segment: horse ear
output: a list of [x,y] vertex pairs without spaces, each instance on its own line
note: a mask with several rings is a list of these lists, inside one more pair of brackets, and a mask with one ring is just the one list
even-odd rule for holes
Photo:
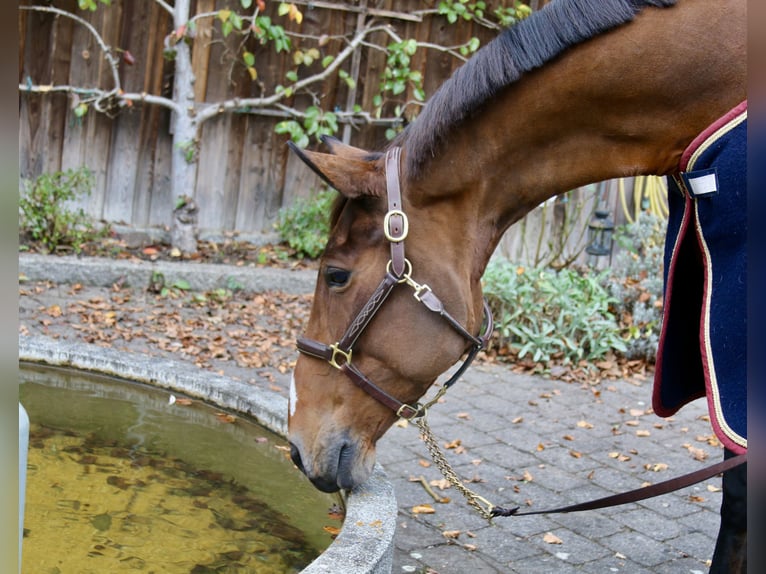
[[[334,150],[342,152],[337,155],[314,152],[301,149],[291,141],[287,143],[291,150],[309,167],[329,185],[348,198],[354,198],[362,196],[382,197],[385,192],[385,178],[377,154],[371,154],[338,142]],[[364,157],[357,153],[363,153]]]
[[363,160],[376,159],[382,154],[376,152],[372,152],[356,147],[345,144],[340,140],[332,136],[326,135],[322,135],[320,138],[323,143],[328,147],[331,154],[340,156],[351,159]]

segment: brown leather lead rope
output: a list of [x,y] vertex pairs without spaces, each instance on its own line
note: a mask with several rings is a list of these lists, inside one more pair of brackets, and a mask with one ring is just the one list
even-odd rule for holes
[[730,458],[700,470],[649,486],[587,502],[553,509],[524,512],[518,512],[519,507],[508,509],[500,507],[493,507],[490,513],[492,517],[519,516],[558,513],[565,513],[604,508],[636,502],[678,490],[692,485],[747,462],[747,453]]

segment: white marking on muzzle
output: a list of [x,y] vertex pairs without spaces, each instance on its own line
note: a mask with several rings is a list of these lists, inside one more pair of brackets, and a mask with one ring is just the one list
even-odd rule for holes
[[291,380],[289,392],[289,413],[291,417],[295,415],[298,400],[296,388],[295,383],[294,372],[291,376]]

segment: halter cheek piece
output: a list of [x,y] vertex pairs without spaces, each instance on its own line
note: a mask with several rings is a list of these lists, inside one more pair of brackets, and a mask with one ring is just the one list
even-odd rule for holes
[[[384,234],[390,245],[391,257],[381,282],[348,327],[339,341],[330,345],[302,337],[297,340],[297,348],[301,353],[324,360],[347,375],[353,383],[401,417],[410,420],[423,415],[427,407],[434,403],[448,388],[454,384],[470,365],[478,352],[486,347],[493,328],[493,319],[486,299],[483,304],[485,319],[485,328],[482,334],[475,336],[470,333],[446,311],[442,302],[426,284],[420,284],[412,279],[412,263],[405,257],[404,244],[409,226],[407,216],[402,210],[401,192],[399,179],[400,147],[394,147],[386,153],[385,163],[388,203],[388,211],[384,218]],[[429,310],[441,316],[451,328],[468,341],[467,355],[462,364],[443,386],[435,398],[425,407],[419,403],[413,406],[395,398],[375,384],[360,371],[352,361],[353,346],[366,327],[384,303],[394,287],[401,284],[407,285],[413,289],[413,297]]]

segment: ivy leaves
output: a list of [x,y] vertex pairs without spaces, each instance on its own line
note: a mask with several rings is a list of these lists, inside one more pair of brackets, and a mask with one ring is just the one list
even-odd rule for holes
[[99,1],[101,4],[110,5],[112,0],[98,0],[98,2],[95,0],[78,0],[78,7],[82,10],[87,10],[93,12],[97,10]]

